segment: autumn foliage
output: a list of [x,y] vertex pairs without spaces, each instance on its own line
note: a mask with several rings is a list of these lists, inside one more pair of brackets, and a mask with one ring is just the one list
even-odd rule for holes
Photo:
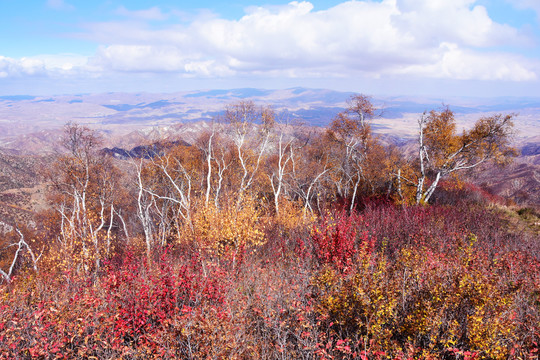
[[[16,245],[1,253],[3,267],[14,264],[0,286],[0,359],[428,359],[537,359],[540,346],[540,243],[533,232],[520,231],[481,193],[453,202],[462,187],[434,205],[413,205],[416,193],[408,191],[405,176],[422,175],[415,161],[388,162],[397,155],[384,148],[371,132],[367,121],[376,114],[367,97],[354,97],[347,112],[341,113],[328,131],[309,136],[288,125],[276,125],[273,111],[247,103],[230,106],[224,120],[192,146],[182,144],[156,156],[114,162],[94,148],[92,135],[84,129],[72,128],[69,152],[57,162],[57,181],[51,188],[51,210],[41,214],[40,231],[12,233],[5,240]],[[437,149],[439,159],[461,146],[451,141],[449,149]],[[484,143],[475,156],[483,156],[488,149]],[[466,136],[482,130],[485,119]],[[18,261],[9,262],[18,248]],[[425,172],[427,182],[434,168]],[[446,190],[451,182],[440,182]],[[452,141],[467,141],[453,136]]]

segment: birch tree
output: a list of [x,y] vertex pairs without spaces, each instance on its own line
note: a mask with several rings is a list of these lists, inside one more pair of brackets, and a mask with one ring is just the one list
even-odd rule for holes
[[292,172],[292,164],[295,153],[298,149],[297,140],[293,134],[287,134],[285,124],[280,124],[276,126],[277,132],[273,152],[269,160],[269,169],[267,175],[269,179],[273,195],[274,207],[276,214],[279,214],[279,210],[280,198],[285,191],[286,193],[287,180],[290,176]]
[[369,164],[368,160],[370,149],[375,141],[372,135],[371,128],[369,122],[376,114],[376,110],[371,102],[370,98],[364,95],[355,95],[349,100],[347,109],[337,115],[330,125],[329,130],[329,135],[338,146],[334,161],[335,181],[336,188],[341,197],[350,199],[350,210],[352,210],[355,204],[360,184],[369,180],[366,176],[366,171]]
[[110,251],[111,233],[115,215],[115,191],[119,174],[108,157],[100,153],[101,140],[93,130],[76,124],[69,124],[65,127],[61,144],[67,152],[58,156],[51,172],[51,178],[56,196],[53,197],[54,206],[61,218],[59,242],[61,248],[67,257],[70,252],[74,252],[72,259],[86,270],[90,269],[90,261],[95,271],[99,268],[101,259]]
[[229,126],[230,135],[235,148],[241,174],[237,194],[238,198],[237,205],[240,205],[245,192],[252,186],[257,175],[270,139],[271,131],[275,121],[275,114],[273,110],[267,107],[258,107],[251,101],[241,101],[227,107],[224,116],[225,121]]
[[15,247],[16,249],[12,259],[11,263],[7,272],[1,269],[0,270],[0,275],[6,282],[10,282],[12,278],[16,268],[17,264],[19,264],[22,257],[26,252],[29,255],[31,262],[32,267],[35,272],[38,272],[38,262],[41,257],[42,253],[40,255],[36,256],[34,252],[26,240],[24,235],[19,228],[14,228],[19,237],[19,241],[11,243],[6,247],[10,248]]
[[515,149],[510,146],[513,133],[513,122],[514,114],[498,114],[479,118],[469,130],[465,130],[460,134],[458,133],[454,113],[447,107],[441,111],[431,111],[422,115],[418,120],[419,130],[417,154],[417,172],[413,178],[400,175],[399,182],[404,182],[416,188],[415,195],[416,204],[428,203],[439,184],[440,180],[451,174],[466,170],[472,169],[488,161],[492,161],[498,164],[508,162],[515,153]]

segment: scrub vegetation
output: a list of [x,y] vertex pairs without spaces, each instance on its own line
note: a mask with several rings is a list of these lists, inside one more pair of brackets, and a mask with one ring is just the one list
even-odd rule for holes
[[49,208],[40,212],[36,230],[19,223],[3,238],[0,256],[0,359],[251,359],[537,359],[540,339],[540,246],[537,230],[538,211],[527,207],[509,217],[503,201],[468,183],[464,174],[487,162],[506,163],[516,152],[510,147],[513,115],[495,115],[479,119],[470,129],[459,132],[450,108],[428,112],[419,119],[418,144],[410,156],[383,144],[371,130],[370,121],[378,115],[368,96],[352,96],[347,110],[339,114],[326,130],[316,131],[281,121],[272,109],[249,102],[234,103],[192,144],[177,142],[141,156],[120,161],[103,152],[97,133],[76,124],[67,124],[62,142],[65,151],[47,171]]

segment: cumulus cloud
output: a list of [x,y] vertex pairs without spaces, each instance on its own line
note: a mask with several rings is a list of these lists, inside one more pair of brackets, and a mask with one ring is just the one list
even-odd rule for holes
[[[391,0],[375,1],[346,1],[326,10],[315,10],[313,5],[306,1],[294,1],[286,5],[269,7],[257,6],[248,8],[242,18],[233,20],[212,16],[200,16],[185,24],[155,23],[173,17],[156,7],[134,11],[121,7],[116,12],[128,19],[121,21],[87,24],[85,37],[102,44],[93,57],[70,66],[54,65],[51,59],[39,58],[34,64],[12,59],[6,65],[0,60],[0,74],[53,72],[70,71],[119,72],[177,73],[184,76],[219,77],[240,76],[299,77],[322,78],[356,76],[379,77],[400,75],[469,80],[499,80],[522,81],[538,79],[538,62],[513,53],[497,50],[531,42],[519,29],[492,21],[485,7],[478,5],[476,0]],[[531,0],[519,0],[524,3]]]
[[396,6],[401,12],[394,20],[397,27],[404,31],[408,31],[418,43],[427,46],[439,45],[441,41],[454,42],[467,46],[480,47],[486,47],[509,44],[517,41],[526,42],[525,38],[520,36],[518,30],[507,25],[495,23],[489,16],[484,6],[474,5],[476,0],[454,0],[450,1],[440,0],[396,0]]
[[[385,0],[381,2],[367,1],[348,1],[322,11],[315,11],[312,3],[295,1],[283,6],[249,8],[244,16],[236,21],[215,17],[206,17],[195,20],[188,25],[154,29],[127,22],[94,24],[91,29],[93,36],[105,42],[92,61],[107,69],[126,71],[167,71],[202,74],[206,76],[226,76],[236,74],[272,74],[276,76],[343,76],[354,73],[377,77],[387,74],[406,73],[432,77],[444,77],[460,79],[528,80],[537,78],[531,63],[518,56],[488,51],[494,47],[524,43],[529,40],[515,28],[494,22],[483,6],[475,5],[475,0]],[[148,14],[164,15],[158,8],[148,9]]]
[[25,58],[17,59],[1,56],[0,57],[0,77],[4,78],[8,77],[28,75],[36,75],[45,73],[45,67],[43,62],[37,59],[29,58]]
[[71,75],[92,69],[86,65],[88,59],[83,56],[68,54],[62,54],[60,55],[42,55],[29,57],[25,57],[17,59],[3,56],[0,56],[0,78],[28,76],[52,76]]
[[499,80],[520,81],[537,80],[537,74],[531,69],[535,66],[524,59],[514,55],[502,53],[495,53],[485,54],[459,48],[456,44],[447,43],[443,43],[440,47],[436,60],[428,64],[418,64],[407,66],[397,70],[396,73],[401,74],[411,74],[424,77],[435,78],[445,78],[461,80]]

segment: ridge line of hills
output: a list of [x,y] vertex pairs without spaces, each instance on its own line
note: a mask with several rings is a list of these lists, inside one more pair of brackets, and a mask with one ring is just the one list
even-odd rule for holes
[[[116,93],[61,95],[44,97],[24,95],[0,96],[0,148],[31,152],[35,142],[39,153],[48,148],[43,146],[47,139],[54,138],[54,131],[71,121],[101,131],[104,135],[124,137],[134,131],[139,132],[139,136],[148,139],[152,133],[158,136],[172,126],[191,124],[212,120],[222,114],[227,105],[244,100],[253,100],[256,104],[272,106],[278,113],[281,119],[286,122],[296,121],[311,126],[326,126],[336,114],[346,108],[346,102],[353,93],[321,89],[293,88],[281,90],[245,89],[189,91],[165,94],[137,93]],[[422,112],[440,108],[447,103],[457,116],[459,126],[465,127],[483,115],[497,112],[516,113],[516,126],[520,145],[540,143],[540,98],[509,97],[505,98],[435,98],[400,96],[377,96],[372,98],[373,103],[382,110],[381,116],[374,120],[372,125],[375,132],[406,139],[414,136],[417,129],[417,118]],[[121,147],[138,146],[136,142],[129,143],[120,143]],[[117,145],[112,141],[109,147]]]

